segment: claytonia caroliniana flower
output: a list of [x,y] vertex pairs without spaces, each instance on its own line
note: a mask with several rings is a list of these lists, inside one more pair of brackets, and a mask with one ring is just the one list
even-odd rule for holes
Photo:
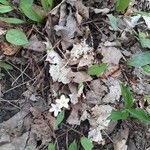
[[67,108],[69,107],[68,102],[69,102],[69,98],[66,98],[65,95],[61,95],[60,99],[56,99],[56,103],[61,107],[59,108],[64,108],[62,107]]
[[61,108],[64,108],[62,107],[67,108],[69,107],[68,102],[69,102],[69,98],[66,98],[65,95],[61,95],[60,99],[56,99],[56,104],[51,104],[52,107],[51,107],[49,111],[51,112],[55,112],[54,113],[55,118],[57,116],[60,111],[61,113]]
[[51,107],[49,111],[51,112],[55,112],[54,113],[55,118],[57,116],[60,111],[61,113],[61,109],[59,105],[57,104],[51,104],[52,107]]

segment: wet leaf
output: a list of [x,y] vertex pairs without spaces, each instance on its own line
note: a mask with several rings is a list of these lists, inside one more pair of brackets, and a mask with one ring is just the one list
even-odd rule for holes
[[32,20],[37,22],[41,22],[43,18],[40,16],[39,16],[37,12],[36,12],[32,9],[33,1],[34,0],[21,0],[20,3],[19,7],[20,7],[21,10],[26,16],[27,17]]
[[104,64],[95,64],[89,67],[88,68],[87,73],[92,76],[99,75],[103,73],[107,68],[107,64],[103,63]]
[[9,2],[6,0],[0,0],[0,3],[4,5],[9,5]]
[[55,150],[55,145],[53,143],[49,143],[48,146],[48,150]]
[[9,29],[6,34],[6,40],[12,44],[17,45],[24,45],[28,43],[27,37],[26,36],[22,31],[15,29]]
[[133,117],[138,119],[142,122],[146,123],[150,123],[150,118],[146,111],[142,110],[144,109],[138,108],[134,108],[136,109],[129,109],[127,110],[132,116]]
[[80,140],[82,147],[86,150],[92,150],[93,146],[92,141],[86,137],[84,136],[83,137],[82,136]]
[[79,150],[77,148],[77,144],[75,140],[69,145],[69,146],[68,150]]
[[146,65],[142,67],[145,72],[150,73],[150,65]]
[[117,0],[116,5],[116,6],[115,10],[119,12],[122,11],[124,11],[128,6],[130,2],[130,0]]
[[109,19],[110,24],[114,31],[117,31],[118,27],[117,26],[117,18],[111,14],[107,15]]
[[20,19],[16,18],[12,18],[4,17],[0,17],[0,21],[2,21],[8,23],[15,24],[19,24],[24,23],[24,21]]
[[14,68],[12,66],[7,63],[6,63],[2,61],[0,61],[0,68],[2,68],[6,70],[12,70]]
[[144,52],[133,54],[131,58],[129,60],[128,58],[127,64],[131,66],[138,67],[140,67],[150,64],[150,51],[145,51],[147,52]]
[[116,110],[112,110],[111,115],[107,118],[115,121],[120,120],[124,120],[128,118],[129,114],[126,110],[120,111]]
[[121,92],[124,99],[124,104],[126,109],[129,108],[131,108],[133,104],[133,98],[131,92],[128,87],[127,87],[123,84],[119,85],[121,86]]
[[12,11],[14,9],[10,6],[2,5],[0,5],[0,13],[6,13]]
[[58,126],[61,122],[62,124],[63,119],[64,121],[65,114],[63,110],[62,112],[60,112],[57,116],[56,121],[56,125]]

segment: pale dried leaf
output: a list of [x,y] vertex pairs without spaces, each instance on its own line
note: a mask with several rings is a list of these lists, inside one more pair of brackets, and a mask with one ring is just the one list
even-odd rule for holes
[[35,35],[31,37],[28,44],[25,45],[24,48],[32,50],[38,52],[44,52],[46,47],[45,48],[45,44],[41,41],[39,41],[36,35]]
[[[109,116],[113,108],[109,105],[101,105],[99,106],[97,105],[90,110],[92,111],[91,114],[92,116],[88,118],[89,122],[91,126],[90,130],[90,134],[89,136],[93,139],[91,140],[95,141],[99,143],[102,143],[103,141],[101,134],[101,130],[107,129],[107,128],[109,124],[110,120],[108,120],[108,116]],[[95,132],[95,136],[93,135]],[[97,133],[98,131],[98,135]]]
[[104,47],[104,45],[101,49],[101,52],[103,56],[102,62],[105,63],[116,65],[118,65],[121,58],[123,57],[119,49],[118,49],[114,47]]

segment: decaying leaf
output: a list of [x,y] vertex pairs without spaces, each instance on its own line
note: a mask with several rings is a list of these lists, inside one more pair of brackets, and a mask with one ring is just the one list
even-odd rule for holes
[[65,65],[65,61],[64,63],[63,60],[54,50],[50,50],[49,52],[48,50],[48,53],[46,61],[49,61],[50,65],[50,69],[49,72],[54,82],[59,81],[57,82],[61,82],[65,84],[69,83],[71,81],[71,77],[69,77],[69,75],[71,71],[71,69],[66,67]]
[[93,54],[94,56],[93,52],[93,48],[88,46],[88,43],[87,45],[85,40],[81,41],[83,42],[77,44],[73,44],[73,47],[70,53],[70,59],[69,64],[72,65],[78,64],[78,68],[79,67],[87,66],[92,64],[94,59]]
[[126,144],[128,137],[129,133],[129,129],[127,128],[123,129],[125,130],[120,130],[116,136],[114,140],[114,149],[117,150],[127,150],[127,148],[128,148]]
[[109,87],[109,93],[105,95],[103,99],[101,100],[105,103],[115,103],[115,101],[119,101],[119,99],[121,95],[120,83],[119,80],[115,79],[110,77],[111,78],[107,78],[107,80],[105,84]]
[[121,58],[123,57],[119,49],[118,49],[114,47],[104,47],[104,45],[101,49],[101,53],[103,56],[102,62],[105,63],[112,65],[118,65]]
[[91,138],[91,140],[99,143],[102,143],[104,139],[102,137],[101,130],[107,129],[107,128],[109,124],[110,120],[108,120],[108,116],[110,115],[112,108],[110,105],[99,105],[94,106],[91,110],[92,112],[92,116],[88,118],[89,122],[91,126],[89,133],[89,138]]
[[28,44],[25,45],[24,48],[32,50],[38,52],[44,52],[46,47],[45,48],[45,44],[41,41],[39,41],[36,35],[35,35],[31,37]]
[[90,88],[91,89],[86,92],[86,97],[87,103],[94,104],[101,104],[102,102],[102,98],[103,98],[105,94],[108,90],[107,88],[101,80],[98,79],[96,80],[91,81],[91,84],[89,86]]
[[6,42],[4,42],[0,44],[0,47],[4,54],[10,56],[15,55],[13,54],[17,53],[18,50],[19,52],[20,46],[12,45]]

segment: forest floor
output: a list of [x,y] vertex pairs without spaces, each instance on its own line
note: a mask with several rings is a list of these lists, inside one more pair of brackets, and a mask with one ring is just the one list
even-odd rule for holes
[[[72,0],[54,1],[53,8],[46,13],[41,13],[44,17],[43,21],[39,23],[29,20],[18,11],[18,1],[14,0],[10,3],[16,8],[13,11],[5,14],[0,14],[3,17],[17,17],[28,21],[22,24],[9,24],[0,20],[0,69],[1,67],[0,77],[0,150],[47,150],[49,143],[54,143],[57,150],[68,150],[68,146],[75,140],[79,150],[83,149],[80,143],[81,137],[88,137],[93,144],[93,150],[150,150],[150,126],[135,117],[129,117],[126,119],[122,119],[115,121],[108,119],[113,109],[122,111],[124,102],[120,85],[121,83],[128,86],[132,93],[133,97],[133,108],[142,108],[145,112],[150,113],[150,70],[146,72],[140,65],[139,67],[129,66],[126,62],[136,53],[146,52],[150,46],[142,46],[137,37],[137,33],[145,33],[149,39],[150,23],[150,19],[133,13],[137,11],[149,12],[150,8],[150,2],[145,0],[133,0],[125,11],[116,13],[114,1],[108,0],[82,0]],[[28,43],[22,46],[17,46],[9,43],[5,38],[5,31],[12,28],[19,29],[25,33],[28,39]],[[89,69],[92,64],[100,64],[106,67],[100,74],[92,75]],[[57,108],[56,104],[64,100],[68,101],[63,103],[61,108]],[[38,0],[35,4],[37,9],[42,9]]]

